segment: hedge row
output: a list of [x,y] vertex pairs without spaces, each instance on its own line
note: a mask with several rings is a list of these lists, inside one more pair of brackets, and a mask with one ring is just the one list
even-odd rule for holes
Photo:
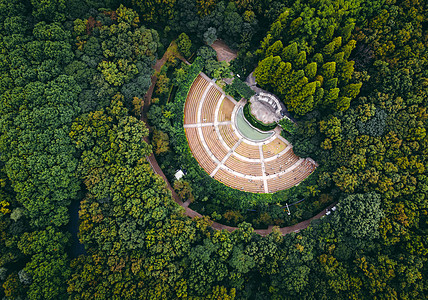
[[237,78],[236,77],[230,85],[226,85],[225,89],[225,93],[230,95],[234,98],[239,101],[241,98],[250,99],[255,93],[250,87],[239,79]]
[[294,134],[295,133],[297,129],[295,124],[289,119],[287,118],[283,118],[283,119],[279,121],[279,124],[283,129],[284,130],[290,133],[290,134]]

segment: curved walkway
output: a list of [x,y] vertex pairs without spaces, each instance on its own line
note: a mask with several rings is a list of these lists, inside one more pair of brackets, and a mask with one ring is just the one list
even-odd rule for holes
[[[147,159],[155,173],[163,178],[172,195],[172,199],[179,205],[184,208],[184,214],[193,219],[194,217],[202,218],[204,216],[189,208],[190,201],[182,202],[169,182],[162,170],[159,166],[153,153],[146,158]],[[291,226],[278,228],[282,235],[284,235],[293,232],[298,232],[303,229],[307,228],[312,220],[319,219],[325,215],[326,215],[327,210],[331,209],[337,203],[334,203],[327,208],[323,210],[315,216],[309,219]],[[157,79],[156,74],[152,76],[152,84],[144,98],[145,100],[141,116],[141,120],[145,122],[147,127],[150,131],[152,130],[147,121],[146,113],[147,113],[152,95]],[[229,232],[239,229],[237,227],[233,227],[222,224],[216,222],[212,222],[211,227],[216,230],[226,230]],[[254,230],[254,232],[263,236],[269,235],[273,231],[274,227],[269,225],[268,229],[262,229]],[[155,66],[155,70],[159,70],[163,64],[171,54],[170,52],[166,51],[162,59],[157,62]],[[148,136],[143,139],[150,144]],[[187,63],[189,63],[180,57],[179,58]]]
[[[182,202],[170,184],[168,180],[159,166],[153,153],[147,157],[147,159],[151,166],[154,172],[162,177],[166,183],[168,188],[172,194],[172,199],[179,205],[184,208],[184,214],[193,219],[194,217],[203,218],[204,216],[197,212],[189,208],[190,201]],[[335,202],[319,213],[313,217],[309,219],[288,227],[277,228],[282,235],[288,234],[294,232],[296,233],[302,230],[307,228],[313,220],[319,219],[326,215],[327,211],[329,210],[337,204],[337,202]],[[227,230],[229,233],[240,228],[234,227],[222,224],[212,221],[211,227],[216,230]],[[275,226],[269,226],[268,229],[255,229],[254,232],[260,235],[264,236],[268,235],[274,231]],[[147,139],[146,142],[150,142]]]

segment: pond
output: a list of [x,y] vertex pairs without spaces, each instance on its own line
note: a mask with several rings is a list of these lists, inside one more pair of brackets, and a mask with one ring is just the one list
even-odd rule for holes
[[75,258],[82,254],[86,254],[86,252],[83,244],[81,244],[78,238],[79,224],[79,217],[80,201],[74,200],[71,204],[69,208],[70,218],[70,220],[67,226],[67,229],[71,232],[72,236],[72,241],[71,245],[69,249],[69,254],[71,258]]
[[273,135],[274,131],[262,132],[260,131],[248,123],[244,116],[242,107],[241,106],[236,114],[236,126],[240,133],[245,137],[251,140],[256,141],[261,141],[265,140],[269,138]]

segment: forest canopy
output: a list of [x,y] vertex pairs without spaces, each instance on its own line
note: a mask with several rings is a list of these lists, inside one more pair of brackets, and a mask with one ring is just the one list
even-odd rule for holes
[[[0,271],[0,298],[9,299],[424,299],[428,293],[428,167],[427,104],[428,76],[427,53],[428,39],[425,1],[363,0],[332,1],[226,0],[131,0],[68,1],[62,0],[0,0]],[[295,123],[283,123],[285,136],[298,156],[313,158],[320,166],[304,183],[290,190],[254,197],[218,184],[203,171],[189,152],[183,129],[183,105],[193,80],[201,70],[219,81],[237,74],[243,79],[254,70],[259,86],[277,95],[285,104]],[[266,237],[255,233],[255,228],[292,225],[312,217],[331,205],[336,207],[324,217],[313,221],[306,229],[284,235],[275,227]],[[218,37],[238,53],[231,63],[219,62],[211,45]],[[173,199],[174,187],[180,198],[193,200],[192,206],[205,216],[191,219]],[[249,98],[251,94],[241,81],[235,81],[229,92]],[[172,186],[154,172],[147,158],[153,154]],[[213,229],[212,220],[238,227],[234,232]],[[177,167],[188,166],[182,181],[172,179]],[[282,205],[296,202],[289,216]]]

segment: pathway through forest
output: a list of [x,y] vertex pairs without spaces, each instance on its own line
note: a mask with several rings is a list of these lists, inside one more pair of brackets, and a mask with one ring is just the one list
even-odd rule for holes
[[[189,208],[190,201],[183,202],[176,193],[169,181],[159,166],[153,152],[147,159],[151,166],[154,172],[163,178],[169,190],[171,191],[173,200],[185,210],[184,214],[191,218],[198,217],[202,219],[203,215]],[[291,226],[278,228],[282,235],[284,235],[293,232],[297,232],[308,227],[312,220],[319,219],[325,215],[327,211],[338,203],[333,203],[328,208],[323,210],[315,216],[309,219]],[[141,120],[145,122],[150,132],[152,131],[147,121],[147,113],[151,103],[151,99],[157,79],[156,73],[151,77],[151,85],[144,98],[144,104],[141,116]],[[190,64],[181,55],[177,55],[170,47],[176,47],[172,42],[161,59],[157,61],[154,67],[154,71],[159,72],[164,64],[171,55],[174,55],[185,63]],[[211,227],[217,230],[226,230],[231,232],[239,228],[229,226],[215,222],[212,222]],[[268,229],[259,229],[253,231],[263,236],[269,235],[273,230],[275,226],[269,226]],[[150,144],[148,137],[145,137],[145,141]]]

